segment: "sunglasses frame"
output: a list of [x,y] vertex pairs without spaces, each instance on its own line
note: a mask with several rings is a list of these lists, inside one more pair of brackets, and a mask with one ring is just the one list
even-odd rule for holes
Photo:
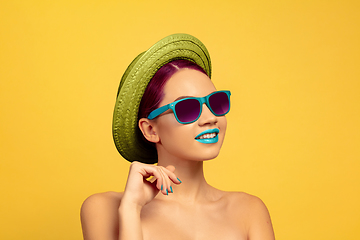
[[[222,90],[224,91],[216,91],[204,97],[192,97],[184,98],[163,106],[154,110],[149,114],[147,118],[151,120],[157,117],[169,109],[171,109],[177,121],[182,124],[189,124],[194,122],[198,120],[201,115],[203,107],[204,102],[205,103],[209,110],[216,116],[223,116],[227,114],[230,110],[230,98],[231,92],[226,90]],[[194,120],[189,122],[183,122],[178,119],[175,109],[176,104],[183,101],[189,99],[193,99],[197,100],[200,104],[200,109],[198,117]],[[221,92],[225,93],[227,95],[229,103],[229,108],[227,112],[223,114],[216,114],[212,109],[210,106],[209,99],[211,96],[217,93],[221,93]]]

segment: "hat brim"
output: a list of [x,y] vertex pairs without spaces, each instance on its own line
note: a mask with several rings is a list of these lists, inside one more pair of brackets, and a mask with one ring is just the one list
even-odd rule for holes
[[145,90],[149,82],[158,70],[164,65],[169,62],[180,59],[184,59],[194,62],[205,70],[209,77],[211,77],[211,62],[209,54],[204,44],[196,38],[187,34],[174,34],[162,39],[147,50],[136,57],[129,66],[125,72],[121,80],[117,96],[113,117],[113,138],[117,149],[124,158],[129,161],[139,161],[145,163],[157,163],[157,153],[156,149],[141,137],[142,134],[138,127],[138,111],[141,100]]

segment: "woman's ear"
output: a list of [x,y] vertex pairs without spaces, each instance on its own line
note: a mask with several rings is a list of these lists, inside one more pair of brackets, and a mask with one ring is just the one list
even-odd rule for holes
[[160,139],[153,124],[153,121],[150,120],[146,118],[141,118],[138,123],[138,125],[144,137],[150,142],[156,143],[160,141]]

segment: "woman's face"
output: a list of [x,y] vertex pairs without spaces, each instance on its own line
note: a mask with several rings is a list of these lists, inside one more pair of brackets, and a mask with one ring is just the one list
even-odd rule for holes
[[[224,139],[227,123],[225,116],[215,116],[204,103],[201,115],[197,121],[189,124],[182,124],[177,121],[172,111],[168,110],[155,119],[155,128],[161,142],[157,143],[157,148],[159,157],[173,157],[188,160],[193,160],[197,161],[213,159],[218,155]],[[159,106],[160,107],[185,97],[203,97],[217,90],[208,76],[196,70],[190,69],[181,69],[170,78],[164,87],[164,97]],[[218,129],[218,142],[206,143],[195,139],[203,130]]]

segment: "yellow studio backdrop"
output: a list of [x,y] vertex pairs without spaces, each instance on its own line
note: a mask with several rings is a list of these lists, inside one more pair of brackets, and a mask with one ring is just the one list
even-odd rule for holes
[[232,90],[232,109],[228,116],[228,131],[220,156],[206,163],[206,177],[211,185],[229,191],[244,191],[260,197],[269,208],[277,239],[337,239],[360,240],[360,192],[360,145],[359,129],[360,115],[360,26],[359,1],[195,1],[32,1],[3,0],[0,4],[0,172],[1,185],[0,212],[0,239],[82,239],[79,210],[84,199],[93,193],[108,191],[124,191],[129,164],[117,152],[112,140],[111,125],[117,87],[124,70],[136,55],[167,35],[182,32],[191,34],[203,41],[211,54],[213,65],[213,79],[218,89]]

